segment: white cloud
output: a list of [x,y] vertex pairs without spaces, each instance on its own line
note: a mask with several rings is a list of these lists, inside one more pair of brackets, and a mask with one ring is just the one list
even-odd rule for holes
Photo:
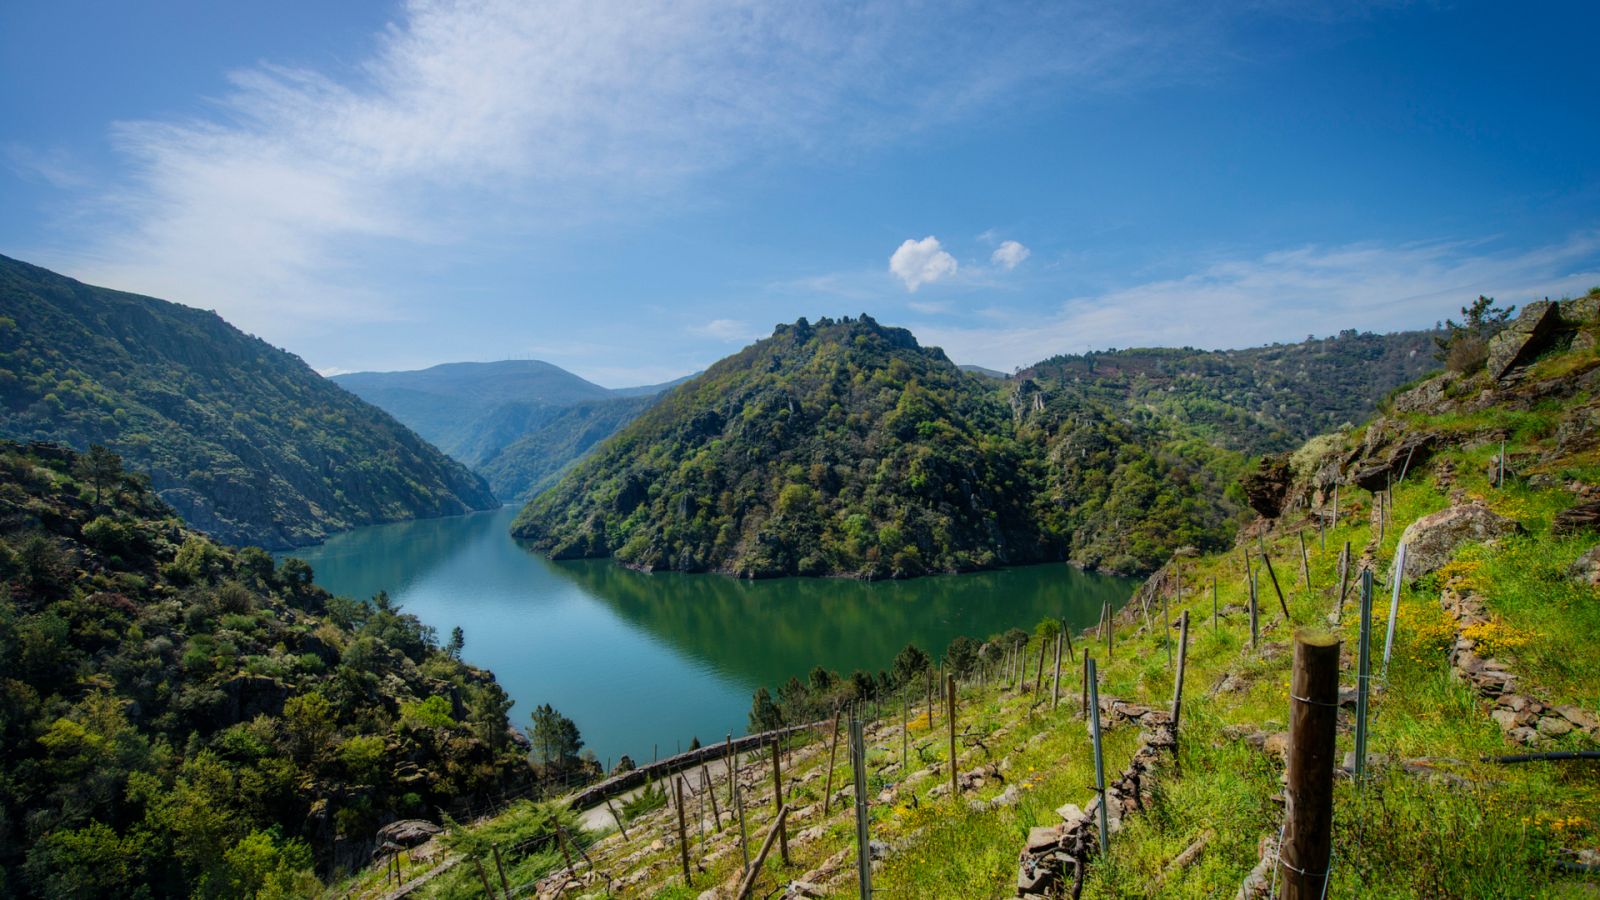
[[1368,243],[1328,247],[1310,246],[1269,253],[1256,258],[1215,262],[1192,274],[1068,300],[1044,315],[1013,311],[1004,326],[919,328],[919,338],[945,349],[955,360],[1008,370],[1055,355],[1108,347],[1165,346],[1232,348],[1303,339],[1307,334],[1328,335],[1346,329],[1389,331],[1430,326],[1482,293],[1508,303],[1579,294],[1600,282],[1600,232],[1588,232],[1546,246],[1515,252],[1490,252],[1482,242],[1436,242],[1391,246]]
[[901,280],[909,292],[915,292],[922,284],[931,284],[954,275],[959,267],[953,255],[944,250],[936,237],[929,236],[919,241],[907,239],[893,253],[889,262],[889,271]]
[[991,263],[1007,271],[1013,270],[1031,255],[1031,251],[1024,245],[1014,240],[1005,240],[991,253]]
[[747,342],[761,336],[760,331],[747,322],[723,318],[719,318],[689,329],[691,333],[727,342]]
[[[1171,71],[1189,77],[1223,55],[1224,16],[1170,18],[1159,11],[1082,1],[999,9],[960,0],[936,17],[915,2],[752,4],[738,0],[614,3],[585,0],[407,0],[370,55],[341,76],[265,64],[232,74],[233,93],[213,100],[213,116],[119,123],[112,133],[134,171],[118,174],[116,191],[94,190],[93,208],[56,245],[88,248],[46,259],[82,277],[218,309],[244,327],[274,336],[339,321],[403,317],[406,287],[419,303],[434,298],[412,276],[444,267],[422,248],[453,246],[466,256],[525,232],[604,215],[631,218],[689,191],[695,180],[755,159],[765,165],[800,157],[852,154],[968,115],[992,102],[1014,103],[1066,82],[1076,89],[1118,88]],[[60,183],[65,170],[33,161],[30,168]],[[972,14],[985,17],[984,29],[970,28]]]

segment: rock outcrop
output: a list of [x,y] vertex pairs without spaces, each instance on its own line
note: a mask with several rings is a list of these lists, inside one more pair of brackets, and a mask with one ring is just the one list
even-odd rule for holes
[[1597,545],[1578,558],[1568,569],[1568,575],[1576,581],[1600,588],[1600,545]]
[[1519,316],[1489,342],[1487,369],[1492,379],[1503,379],[1517,366],[1526,364],[1549,346],[1551,338],[1561,330],[1562,318],[1558,305],[1548,300],[1526,304]]
[[1280,515],[1291,479],[1291,469],[1287,458],[1280,456],[1267,456],[1262,458],[1256,470],[1243,476],[1240,482],[1250,505],[1257,513],[1266,518],[1276,518]]
[[1418,519],[1405,529],[1399,541],[1407,546],[1404,578],[1415,579],[1437,570],[1449,561],[1459,547],[1468,542],[1481,543],[1517,533],[1522,529],[1515,521],[1497,514],[1480,504],[1470,503],[1451,507]]
[[1600,500],[1583,503],[1562,511],[1555,516],[1552,523],[1552,533],[1559,535],[1584,531],[1600,530]]

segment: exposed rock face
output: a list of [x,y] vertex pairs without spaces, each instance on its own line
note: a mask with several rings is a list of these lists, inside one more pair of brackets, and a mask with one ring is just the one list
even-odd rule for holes
[[1291,477],[1291,471],[1288,460],[1282,456],[1265,456],[1261,461],[1256,471],[1248,473],[1241,479],[1241,486],[1245,492],[1250,506],[1263,517],[1276,518],[1280,515]]
[[1351,480],[1360,487],[1374,492],[1387,489],[1404,475],[1420,467],[1430,457],[1437,438],[1430,433],[1407,436],[1381,457],[1369,457],[1353,473]]
[[1579,582],[1588,584],[1592,586],[1600,587],[1600,545],[1597,545],[1578,558],[1568,569],[1568,575]]
[[1499,515],[1478,504],[1462,504],[1425,516],[1413,522],[1402,534],[1399,542],[1408,545],[1403,578],[1414,579],[1437,570],[1450,560],[1457,548],[1468,542],[1481,543],[1519,532],[1522,528],[1515,521]]
[[404,847],[411,847],[424,843],[442,830],[439,826],[424,820],[414,819],[407,819],[393,822],[381,828],[376,834],[377,843],[392,842]]
[[1555,516],[1552,525],[1552,532],[1558,534],[1575,533],[1582,530],[1600,530],[1600,501],[1591,501],[1564,510]]
[[1541,351],[1547,347],[1551,338],[1560,330],[1562,323],[1558,305],[1549,301],[1539,301],[1525,305],[1522,314],[1490,341],[1487,369],[1492,378],[1502,379],[1516,366],[1527,364]]

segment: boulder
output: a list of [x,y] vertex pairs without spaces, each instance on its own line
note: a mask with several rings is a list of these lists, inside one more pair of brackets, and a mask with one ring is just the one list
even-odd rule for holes
[[1597,545],[1580,556],[1568,569],[1568,575],[1576,581],[1600,588],[1600,545]]
[[1279,455],[1269,455],[1262,458],[1255,471],[1247,473],[1242,477],[1240,483],[1252,508],[1263,517],[1276,518],[1280,515],[1291,477],[1291,471],[1287,457]]
[[1562,326],[1558,305],[1548,301],[1537,301],[1524,306],[1520,315],[1490,340],[1487,369],[1492,379],[1502,379],[1515,367],[1529,363],[1545,348]]
[[1360,487],[1373,492],[1385,490],[1412,472],[1421,468],[1431,455],[1437,438],[1431,434],[1417,434],[1406,437],[1380,458],[1370,457],[1352,474],[1351,480]]
[[442,831],[439,826],[425,820],[415,819],[397,820],[382,827],[377,833],[376,838],[380,843],[389,842],[405,847],[413,847],[425,842]]
[[1575,533],[1584,530],[1600,530],[1600,500],[1578,504],[1555,515],[1552,524],[1552,533],[1557,534]]
[[1480,504],[1469,503],[1451,507],[1418,519],[1405,529],[1399,541],[1407,545],[1404,578],[1415,579],[1437,570],[1450,560],[1460,546],[1468,542],[1484,542],[1519,532],[1522,528],[1515,521],[1497,514]]

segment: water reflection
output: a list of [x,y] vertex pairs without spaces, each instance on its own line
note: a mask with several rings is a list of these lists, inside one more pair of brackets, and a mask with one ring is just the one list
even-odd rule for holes
[[602,560],[553,563],[528,552],[508,536],[514,508],[480,514],[359,529],[295,553],[313,565],[319,583],[337,593],[365,598],[382,589],[442,634],[459,625],[465,630],[467,661],[493,670],[516,702],[512,715],[522,725],[532,707],[548,701],[576,721],[589,745],[603,759],[626,753],[648,759],[655,744],[666,754],[695,735],[705,740],[743,731],[751,692],[820,665],[841,671],[887,668],[897,650],[910,640],[936,654],[958,633],[982,637],[1014,626],[1029,627],[1044,616],[1064,616],[1076,626],[1092,625],[1103,602],[1123,603],[1133,582],[1050,565],[899,582],[799,579],[748,582],[717,576],[634,572]]

